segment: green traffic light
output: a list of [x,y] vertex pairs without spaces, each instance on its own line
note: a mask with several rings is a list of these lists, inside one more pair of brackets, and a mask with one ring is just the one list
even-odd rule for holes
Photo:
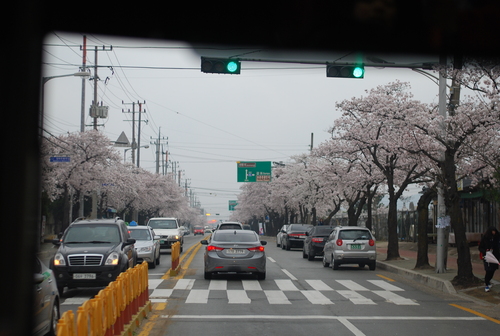
[[238,70],[238,66],[237,62],[233,61],[229,61],[231,62],[228,62],[226,67],[228,71],[232,73]]
[[353,77],[358,78],[362,78],[364,75],[364,68],[360,67],[356,67],[354,68],[352,73]]

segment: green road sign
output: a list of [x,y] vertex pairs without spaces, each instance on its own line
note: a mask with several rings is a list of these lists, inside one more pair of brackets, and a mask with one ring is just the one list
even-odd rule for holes
[[246,161],[237,161],[237,182],[271,182],[271,161],[250,162]]
[[229,202],[229,211],[234,211],[236,206],[238,205],[238,204],[237,200],[231,200],[227,201]]

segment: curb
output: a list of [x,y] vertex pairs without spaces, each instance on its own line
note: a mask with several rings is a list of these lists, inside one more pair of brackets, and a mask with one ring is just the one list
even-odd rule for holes
[[422,274],[417,272],[385,263],[386,262],[377,261],[377,267],[384,270],[400,275],[406,278],[427,286],[441,291],[446,293],[453,294],[457,294],[457,292],[453,286],[450,281],[427,275]]

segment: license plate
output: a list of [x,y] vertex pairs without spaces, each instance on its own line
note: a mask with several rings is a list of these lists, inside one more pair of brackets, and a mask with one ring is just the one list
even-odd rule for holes
[[238,255],[245,254],[245,250],[243,249],[227,249],[225,250],[226,254],[236,254]]
[[351,245],[351,250],[361,250],[361,244],[351,244],[350,247]]
[[77,273],[73,274],[73,279],[96,279],[96,274],[94,273]]
[[160,240],[160,244],[164,244],[166,242],[164,240]]

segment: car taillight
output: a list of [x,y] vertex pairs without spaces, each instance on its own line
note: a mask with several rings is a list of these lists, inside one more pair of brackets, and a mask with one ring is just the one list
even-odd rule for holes
[[372,246],[376,245],[375,244],[375,241],[372,239],[369,240],[369,245]]
[[216,246],[210,245],[207,246],[207,251],[216,251],[216,252],[224,250],[224,248]]
[[290,234],[287,236],[296,237],[305,236],[305,234],[301,234],[297,233],[293,234],[294,233]]
[[337,246],[342,246],[343,243],[342,239],[337,239],[336,242]]
[[316,243],[320,243],[323,242],[324,238],[312,238],[311,241]]
[[256,251],[264,252],[265,249],[264,246],[260,246],[256,247],[248,248],[249,251],[251,251],[258,252]]

